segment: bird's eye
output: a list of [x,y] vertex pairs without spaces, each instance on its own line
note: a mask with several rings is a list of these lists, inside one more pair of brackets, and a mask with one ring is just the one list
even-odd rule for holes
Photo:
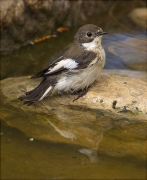
[[92,35],[89,31],[87,34],[88,37],[91,37]]

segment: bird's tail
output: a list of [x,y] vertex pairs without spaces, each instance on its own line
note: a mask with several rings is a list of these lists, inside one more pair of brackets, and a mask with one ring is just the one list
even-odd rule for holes
[[25,93],[26,94],[20,97],[19,98],[19,99],[27,101],[24,103],[27,103],[29,105],[36,102],[41,100],[51,91],[53,87],[52,82],[48,80],[45,78],[44,78],[40,84],[34,89]]

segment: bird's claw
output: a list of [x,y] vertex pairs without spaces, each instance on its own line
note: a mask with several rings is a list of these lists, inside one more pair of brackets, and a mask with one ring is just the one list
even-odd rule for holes
[[78,94],[78,97],[77,98],[73,100],[73,102],[77,100],[87,94],[87,93],[89,89],[89,88],[88,86],[84,92],[81,93],[83,94],[81,94],[77,92],[72,89],[71,90],[77,94]]

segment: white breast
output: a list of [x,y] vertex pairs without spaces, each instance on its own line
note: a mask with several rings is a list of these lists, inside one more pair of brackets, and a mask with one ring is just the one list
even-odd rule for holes
[[93,51],[96,47],[97,49],[98,44],[97,41],[98,43],[99,37],[96,37],[92,42],[86,43],[81,44],[88,50]]

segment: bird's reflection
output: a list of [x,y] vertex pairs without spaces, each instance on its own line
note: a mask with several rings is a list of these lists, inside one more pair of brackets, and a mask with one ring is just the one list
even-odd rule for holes
[[[73,143],[81,147],[78,151],[83,154],[84,154],[89,157],[91,163],[97,162],[98,158],[97,157],[97,152],[99,145],[103,138],[103,129],[100,116],[93,110],[91,110],[87,108],[75,106],[66,106],[62,105],[64,106],[57,106],[54,109],[55,118],[53,119],[46,118],[48,122],[59,134],[65,138],[71,139],[72,143]],[[44,102],[45,107],[49,107],[48,102]]]

